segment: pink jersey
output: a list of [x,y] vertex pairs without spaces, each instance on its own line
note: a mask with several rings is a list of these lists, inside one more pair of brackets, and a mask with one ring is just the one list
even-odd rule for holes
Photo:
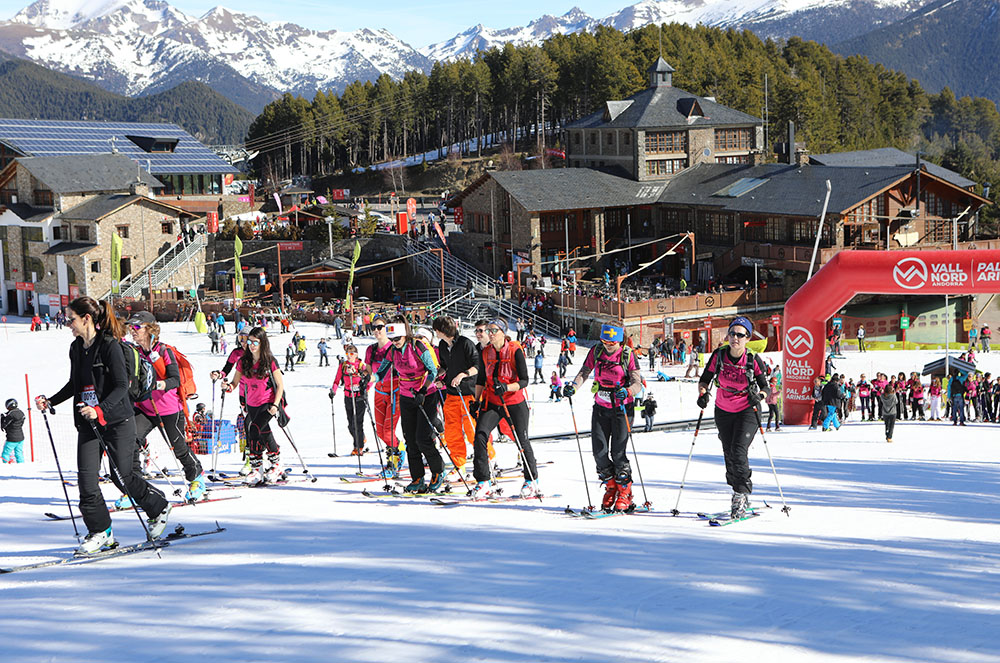
[[[747,391],[749,384],[747,372],[747,358],[749,353],[745,352],[739,359],[735,360],[730,356],[729,351],[714,352],[704,370],[714,375],[719,387],[716,391],[715,403],[718,408],[727,412],[740,412],[749,407],[749,403]],[[754,355],[753,376],[755,380],[765,374],[758,358]]]
[[[275,393],[271,385],[272,373],[278,370],[278,366],[276,362],[272,361],[270,373],[262,377],[253,377],[246,375],[242,375],[240,382],[241,386],[245,385],[246,389],[245,393],[247,406],[259,407],[274,402]],[[254,364],[254,371],[258,370],[258,365]]]
[[[136,408],[150,417],[162,416],[176,413],[182,410],[182,404],[177,386],[162,391],[154,389],[149,399],[136,403]],[[148,353],[137,345],[139,353],[150,361],[154,368],[154,380],[166,380],[168,376],[167,370],[172,375],[176,374],[176,378],[179,386],[179,375],[175,356],[172,350],[166,347],[161,343],[155,343]]]

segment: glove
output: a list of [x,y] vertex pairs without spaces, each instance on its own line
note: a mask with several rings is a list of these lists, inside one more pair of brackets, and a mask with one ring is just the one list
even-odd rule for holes
[[332,389],[330,389],[328,393],[330,399],[333,400],[335,396],[335,391]]
[[704,409],[708,406],[710,395],[708,392],[701,394],[697,399],[697,404],[700,409]]
[[755,407],[761,402],[761,395],[759,390],[755,388],[751,387],[748,391],[747,396],[748,402],[750,406]]
[[493,385],[494,392],[498,397],[502,398],[507,391],[507,385],[503,383],[498,383]]
[[46,397],[40,395],[35,398],[36,408],[41,411],[49,411],[50,407],[49,403]]
[[565,397],[570,398],[575,395],[576,389],[573,383],[570,383],[565,385],[563,389],[563,393]]
[[222,386],[223,392],[224,390],[227,394],[232,392],[234,388],[232,383],[230,382],[224,382]]
[[469,405],[469,412],[470,416],[474,419],[478,418],[478,415],[480,411],[480,403],[477,399]]
[[413,399],[415,403],[419,406],[423,406],[425,399],[425,394],[420,391],[416,391],[413,395]]
[[614,396],[617,401],[623,401],[629,396],[628,391],[624,386],[619,388],[614,391]]

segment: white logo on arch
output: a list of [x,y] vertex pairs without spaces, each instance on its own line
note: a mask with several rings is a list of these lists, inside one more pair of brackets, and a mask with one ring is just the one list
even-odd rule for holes
[[899,260],[893,269],[893,279],[900,287],[910,290],[915,290],[925,286],[928,278],[928,269],[925,263],[921,259],[914,257],[910,257]]
[[813,336],[809,330],[803,327],[796,326],[788,329],[785,338],[785,350],[792,358],[801,358],[807,355],[814,348],[814,341]]

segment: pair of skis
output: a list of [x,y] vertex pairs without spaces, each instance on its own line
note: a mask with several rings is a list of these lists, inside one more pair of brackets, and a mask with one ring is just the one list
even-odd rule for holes
[[147,551],[157,551],[181,540],[209,535],[223,532],[227,528],[221,527],[216,521],[216,528],[202,532],[188,533],[184,531],[183,525],[177,525],[173,532],[161,538],[113,548],[87,555],[73,553],[67,556],[62,556],[57,559],[16,566],[0,568],[0,574],[4,574],[56,566],[73,566],[132,554]]
[[[185,501],[172,503],[173,508],[195,505],[212,502],[238,499],[242,496],[234,495],[236,496],[230,496],[213,498],[209,497],[193,502]],[[70,520],[72,516],[56,514],[51,512],[46,512],[45,515],[47,519],[54,521]],[[129,511],[134,510],[134,505],[123,509],[118,509],[114,507],[108,507],[110,513]]]

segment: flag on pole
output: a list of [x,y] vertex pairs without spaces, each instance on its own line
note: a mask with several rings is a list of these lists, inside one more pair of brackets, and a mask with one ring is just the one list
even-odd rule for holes
[[123,244],[122,239],[117,232],[113,232],[111,239],[111,290],[112,294],[120,294],[120,266],[122,247]]
[[356,240],[351,265],[347,286],[346,307],[349,310],[353,311],[352,304],[352,287],[355,270],[355,266],[361,254],[361,249],[359,241]]
[[238,233],[235,238],[234,255],[234,269],[235,273],[234,280],[234,296],[237,301],[242,300],[244,287],[244,281],[240,259],[243,249],[243,245]]
[[276,191],[273,195],[273,197],[277,205],[278,213],[280,214],[283,212],[282,205],[279,195]]

